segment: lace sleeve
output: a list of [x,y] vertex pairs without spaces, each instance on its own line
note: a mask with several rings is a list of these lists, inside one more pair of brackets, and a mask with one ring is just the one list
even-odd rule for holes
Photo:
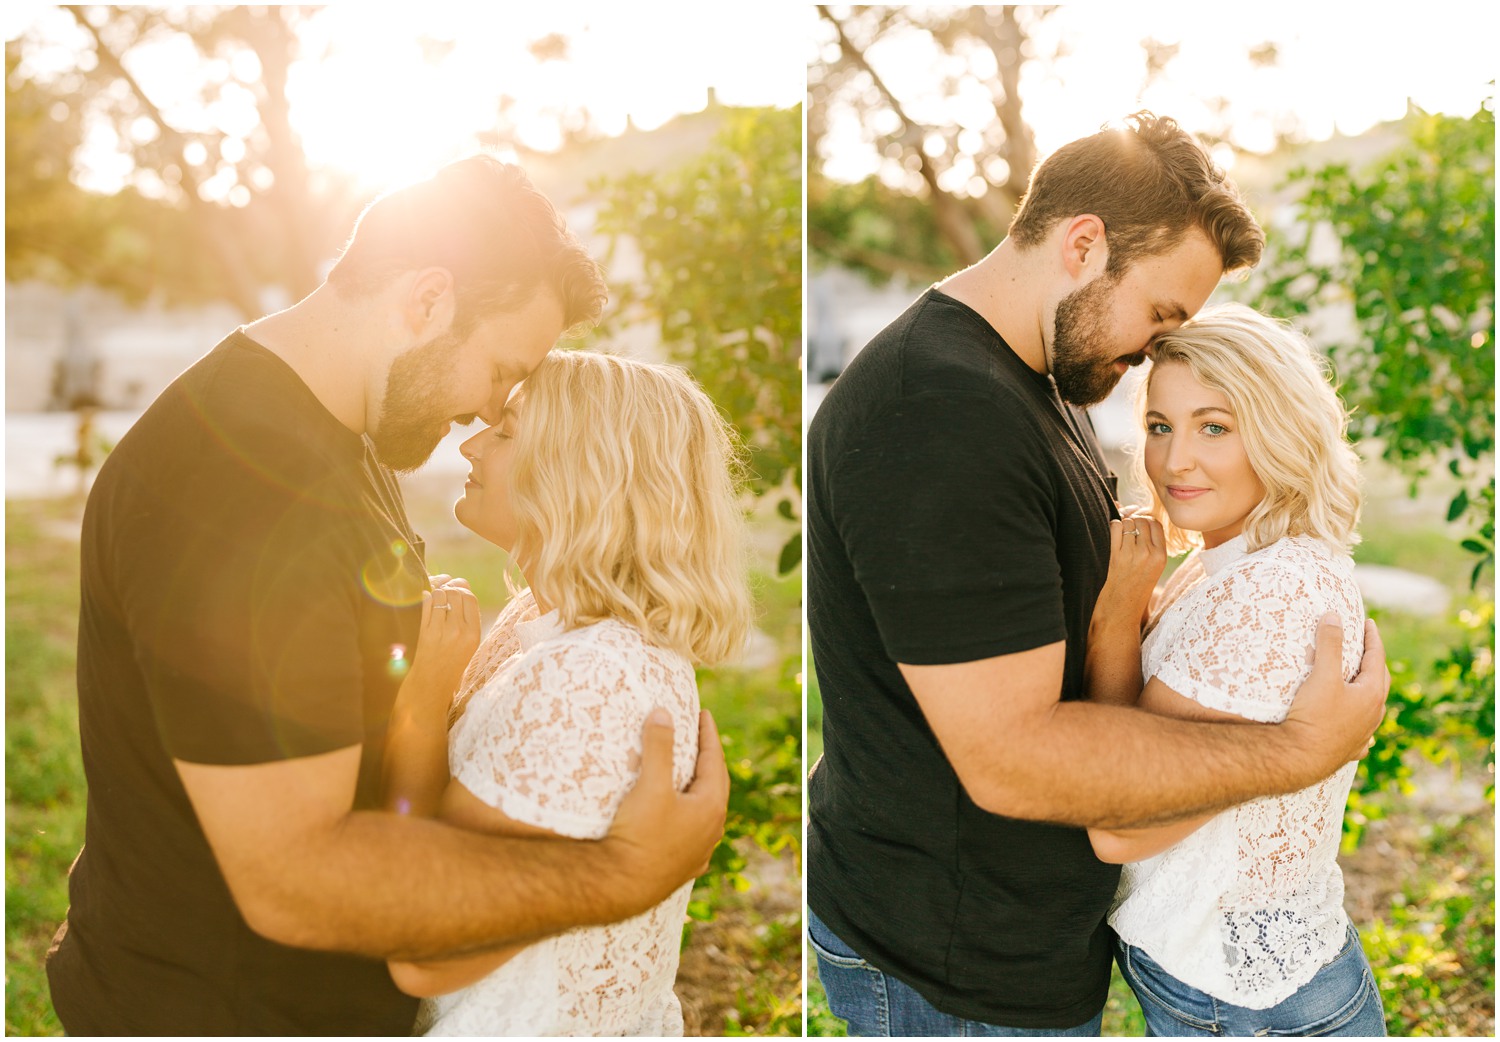
[[503,677],[508,690],[483,704],[484,719],[470,722],[475,739],[464,743],[453,777],[480,798],[513,819],[572,838],[597,839],[605,835],[619,803],[639,772],[640,734],[651,705],[631,683],[624,662],[599,648],[558,643],[537,648],[534,658]]
[[1309,671],[1316,627],[1327,599],[1312,588],[1314,580],[1278,562],[1266,562],[1254,567],[1232,570],[1203,592],[1205,597],[1154,674],[1168,687],[1206,707],[1235,714],[1257,722],[1278,722],[1283,719],[1299,686]]

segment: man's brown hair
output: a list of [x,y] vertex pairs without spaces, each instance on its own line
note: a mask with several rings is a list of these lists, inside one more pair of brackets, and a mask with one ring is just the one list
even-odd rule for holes
[[1097,216],[1104,222],[1109,253],[1106,273],[1116,279],[1135,261],[1172,250],[1192,227],[1202,230],[1219,252],[1226,272],[1254,266],[1260,258],[1265,236],[1237,190],[1199,142],[1171,119],[1142,110],[1126,118],[1124,127],[1110,128],[1067,144],[1036,165],[1008,232],[1023,249],[1039,244],[1058,221],[1086,213]]
[[599,268],[544,195],[537,191],[521,168],[481,154],[450,164],[426,180],[391,191],[370,203],[359,217],[346,248],[327,276],[327,283],[352,294],[371,293],[401,273],[429,267],[443,267],[452,274],[457,302],[453,333],[464,335],[483,317],[518,308],[544,287],[555,293],[563,309],[567,329],[596,322],[608,294]]

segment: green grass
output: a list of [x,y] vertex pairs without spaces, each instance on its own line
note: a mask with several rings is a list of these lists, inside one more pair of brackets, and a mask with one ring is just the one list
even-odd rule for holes
[[79,570],[77,544],[50,532],[49,527],[69,524],[79,508],[72,502],[6,504],[6,1031],[7,1035],[58,1035],[62,1031],[51,1006],[41,958],[67,909],[67,871],[82,844],[85,787],[77,739],[76,693],[73,680]]

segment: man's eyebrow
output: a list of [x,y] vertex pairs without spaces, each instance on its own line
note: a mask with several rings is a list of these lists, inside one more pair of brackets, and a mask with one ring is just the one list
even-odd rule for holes
[[1157,307],[1164,317],[1174,317],[1184,322],[1189,318],[1187,311],[1180,303],[1172,300],[1158,302]]

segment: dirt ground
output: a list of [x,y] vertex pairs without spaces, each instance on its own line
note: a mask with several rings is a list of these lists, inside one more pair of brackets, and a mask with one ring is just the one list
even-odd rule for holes
[[[789,853],[775,859],[757,849],[746,853],[751,887],[742,894],[727,894],[714,921],[695,923],[689,944],[682,956],[675,989],[683,1006],[685,1032],[689,1036],[722,1036],[726,1034],[800,1035],[801,997],[801,886],[797,860]],[[797,1026],[788,1031],[788,1019]]]
[[[1446,768],[1423,763],[1416,767],[1414,791],[1403,812],[1369,822],[1360,846],[1351,854],[1339,856],[1345,882],[1345,908],[1356,923],[1363,926],[1384,915],[1410,879],[1443,875],[1459,887],[1475,867],[1458,859],[1435,858],[1420,866],[1414,863],[1414,852],[1428,849],[1423,840],[1437,825],[1447,829],[1472,828],[1474,837],[1488,840],[1488,851],[1469,851],[1469,857],[1482,852],[1486,865],[1493,865],[1494,809],[1484,797],[1484,783],[1475,771],[1456,779]],[[1476,981],[1447,995],[1446,1010],[1450,1037],[1495,1037],[1495,994]]]

